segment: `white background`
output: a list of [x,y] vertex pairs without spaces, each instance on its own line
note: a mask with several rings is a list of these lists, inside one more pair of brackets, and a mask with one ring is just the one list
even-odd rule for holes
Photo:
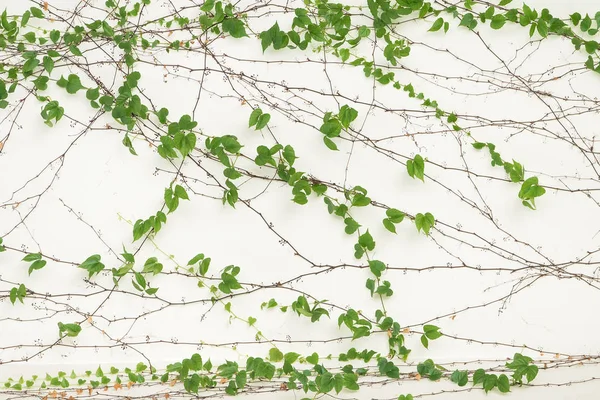
[[[528,29],[507,24],[500,32],[479,26],[481,37],[508,66],[508,70],[475,35],[451,20],[450,32],[426,32],[431,22],[401,24],[401,33],[416,43],[395,76],[438,102],[441,109],[457,112],[459,125],[469,128],[476,140],[493,142],[505,160],[517,160],[546,187],[593,190],[588,194],[548,189],[534,212],[519,204],[518,185],[507,182],[503,169],[491,167],[489,153],[471,148],[472,140],[452,132],[405,93],[365,78],[360,68],[329,63],[324,74],[323,53],[269,50],[262,56],[258,38],[218,40],[211,45],[217,59],[237,73],[313,90],[301,92],[313,105],[276,87],[258,84],[266,99],[241,81],[225,82],[221,73],[207,75],[194,118],[205,136],[235,134],[244,146],[243,153],[254,157],[256,145],[274,145],[272,136],[296,149],[296,168],[333,184],[365,187],[373,200],[411,214],[431,212],[438,222],[430,238],[418,233],[409,218],[397,226],[398,235],[389,234],[380,223],[385,210],[369,206],[352,215],[373,234],[377,244],[374,256],[392,267],[413,269],[386,271],[395,293],[386,303],[387,310],[402,326],[420,332],[424,323],[437,324],[445,335],[423,349],[417,333],[407,335],[407,346],[413,350],[403,372],[415,372],[417,363],[430,357],[450,370],[501,365],[524,345],[537,350],[523,352],[541,362],[535,388],[512,388],[511,398],[592,399],[599,388],[597,381],[559,386],[600,376],[594,358],[600,355],[597,280],[539,278],[539,268],[499,273],[460,268],[413,271],[434,266],[461,266],[458,258],[475,267],[517,269],[526,264],[570,263],[565,271],[596,277],[597,254],[600,216],[598,205],[598,159],[588,151],[588,159],[569,142],[565,126],[581,147],[589,146],[597,134],[596,97],[599,75],[582,69],[586,56],[564,39],[550,38],[528,44]],[[108,269],[120,266],[112,251],[133,250],[130,222],[150,216],[161,207],[164,188],[173,180],[175,168],[142,139],[135,140],[136,158],[121,144],[123,133],[105,127],[111,116],[101,117],[87,133],[81,123],[95,116],[82,92],[70,97],[50,83],[52,95],[65,107],[66,117],[50,130],[39,116],[40,104],[30,95],[17,116],[11,110],[26,93],[21,88],[1,115],[0,141],[10,132],[0,156],[0,234],[6,246],[59,259],[28,277],[22,252],[10,250],[0,255],[0,297],[21,282],[37,294],[12,307],[7,297],[0,298],[0,359],[4,362],[30,356],[59,337],[56,323],[84,321],[80,313],[91,313],[105,300],[107,292],[80,298],[97,290],[83,281],[87,274],[75,266],[92,254],[100,254]],[[139,270],[147,257],[158,256],[168,273],[201,251],[213,259],[209,273],[218,278],[221,267],[239,265],[241,282],[269,284],[316,271],[275,235],[274,230],[316,265],[363,264],[353,258],[354,236],[344,235],[342,220],[327,214],[326,207],[314,194],[304,207],[291,202],[291,187],[254,178],[240,188],[241,199],[250,199],[253,210],[241,203],[234,209],[220,203],[221,190],[209,185],[207,175],[187,160],[182,169],[190,189],[200,194],[182,203],[152,244],[148,241],[136,257]],[[210,294],[191,279],[162,275],[150,279],[163,299],[180,305],[165,306],[160,300],[115,293],[91,319],[96,329],[85,321],[79,338],[63,340],[80,348],[57,346],[26,362],[0,365],[0,379],[49,372],[132,366],[143,360],[141,351],[159,370],[198,351],[216,365],[226,359],[244,363],[247,355],[267,356],[270,343],[233,346],[222,343],[253,342],[256,332],[241,321],[231,321],[219,303],[210,312]],[[257,328],[269,339],[311,340],[315,343],[278,345],[283,352],[337,354],[353,346],[386,352],[386,339],[380,334],[353,342],[317,343],[350,333],[337,327],[338,309],[314,324],[289,312],[259,309],[261,303],[273,297],[282,305],[291,303],[299,294],[285,289],[266,289],[232,300],[232,311],[244,318],[255,316]],[[157,108],[168,107],[171,118],[193,113],[202,73],[140,64],[141,87]],[[350,306],[371,316],[380,305],[364,286],[369,269],[339,268],[332,272],[304,278],[291,286],[341,307]],[[385,149],[398,153],[393,159],[360,141],[338,140],[339,153],[327,150],[317,129],[323,111],[337,111],[338,102],[352,105],[360,113],[352,128]],[[403,393],[421,394],[458,389],[453,383],[405,379],[399,383],[362,389],[357,393],[342,393],[353,398],[394,398]],[[548,7],[553,15],[565,18],[574,11],[595,13],[593,2],[531,1],[530,7]],[[255,132],[247,127],[250,104],[271,113],[270,131]],[[158,55],[160,62],[202,68],[204,57],[184,52]],[[404,163],[418,153],[427,158],[425,183],[409,178]],[[543,370],[543,360],[566,360],[570,357],[591,356],[588,365]],[[277,14],[249,20],[256,33],[288,18]],[[110,66],[92,68],[113,91],[121,84]],[[270,103],[285,108],[292,104],[317,114],[295,113],[304,123],[296,123]],[[439,398],[485,398],[479,390],[441,394]],[[201,163],[223,183],[220,165],[204,158]],[[586,113],[555,121],[550,110]],[[131,348],[92,348],[116,344],[101,333],[131,344]],[[109,273],[93,279],[104,289],[113,287]],[[14,15],[28,4],[0,1]],[[530,94],[531,89],[566,97],[559,101]],[[52,78],[78,72],[74,66],[54,70]],[[493,222],[461,197],[493,212]],[[518,282],[531,285],[500,302]],[[72,8],[77,2],[53,1],[51,6]],[[271,173],[245,162],[250,171],[266,176]],[[286,63],[253,63],[243,59],[290,61]],[[302,398],[289,392],[271,398]],[[400,110],[388,113],[369,104]],[[157,3],[158,16],[169,8]],[[127,278],[123,289],[134,292]],[[83,85],[93,86],[82,74]],[[64,159],[54,160],[68,149]],[[577,94],[589,96],[585,103]]]

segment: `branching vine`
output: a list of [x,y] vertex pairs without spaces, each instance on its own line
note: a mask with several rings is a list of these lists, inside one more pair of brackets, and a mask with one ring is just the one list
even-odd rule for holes
[[[600,247],[592,240],[565,254],[531,236],[515,220],[536,231],[552,228],[533,224],[551,203],[573,198],[580,209],[554,219],[587,218],[582,234],[589,241],[599,204],[600,156],[589,121],[598,111],[598,100],[590,93],[600,70],[598,34],[600,13],[575,12],[566,17],[508,0],[493,3],[482,1],[367,0],[366,4],[308,0],[301,2],[249,2],[150,0],[78,1],[66,10],[44,0],[12,5],[0,15],[0,164],[4,182],[0,194],[0,378],[4,380],[4,394],[46,398],[88,396],[134,397],[125,388],[164,398],[293,392],[304,400],[361,393],[375,387],[403,383],[388,398],[402,400],[451,393],[523,390],[519,386],[552,387],[596,381],[598,377],[538,382],[538,373],[599,364],[599,355],[520,342],[520,332],[511,332],[514,340],[482,340],[480,334],[447,327],[463,316],[476,315],[480,322],[495,307],[501,316],[511,302],[534,290],[540,282],[567,282],[596,296]],[[97,370],[44,371],[16,377],[11,368],[46,357],[76,357],[100,358]],[[95,157],[118,158],[122,164],[110,179],[152,172],[160,188],[106,186]],[[467,277],[486,279],[483,302],[456,300],[436,293]],[[514,104],[485,114],[472,101],[507,95],[528,100],[534,110],[519,116]],[[133,203],[111,211],[118,226],[79,208],[98,199],[104,206],[113,195]],[[468,355],[468,345],[497,348],[492,357],[448,359],[443,341]],[[527,41],[508,57],[499,50],[504,32]],[[224,257],[192,237],[225,236]],[[479,47],[468,54],[441,41],[446,33]],[[429,392],[409,384],[421,381],[445,381],[449,386]],[[555,62],[542,72],[528,70],[527,61],[536,57]],[[86,245],[66,256],[58,236]],[[83,186],[79,202],[69,195],[75,184]],[[234,232],[252,224],[251,237],[243,238]],[[29,323],[40,331],[13,335]],[[44,234],[55,213],[64,218]],[[30,148],[53,148],[29,158]],[[122,361],[108,362],[119,351],[128,356]],[[84,176],[85,170],[99,176],[97,183]],[[37,142],[21,137],[35,130]],[[551,154],[536,162],[532,152]],[[120,190],[137,196],[133,199],[118,196]],[[90,164],[77,151],[89,150]],[[570,161],[555,159],[570,150]],[[292,326],[284,338],[279,325]],[[33,168],[20,168],[29,159]]]

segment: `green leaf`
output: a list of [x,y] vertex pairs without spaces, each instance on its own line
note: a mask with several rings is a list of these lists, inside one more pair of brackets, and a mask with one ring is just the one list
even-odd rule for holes
[[373,250],[375,246],[375,242],[372,237],[368,230],[365,233],[359,236],[359,240],[358,242],[360,246],[368,250],[368,251],[372,251]]
[[[191,116],[187,114],[181,116],[178,122],[178,124],[181,130],[191,130],[197,126],[199,124],[195,121],[193,121]],[[139,72],[138,74],[137,72],[138,76],[139,78]]]
[[337,137],[341,134],[342,127],[341,122],[336,119],[329,119],[321,125],[320,130],[325,136],[329,138]]
[[279,349],[275,348],[271,348],[269,351],[269,358],[271,362],[279,362],[283,360],[284,359],[284,355],[283,354]]
[[31,274],[34,270],[38,270],[43,268],[46,264],[46,261],[44,260],[35,260],[30,266],[28,270],[28,274],[31,275]]
[[468,371],[461,371],[457,370],[452,373],[452,374],[450,378],[452,382],[457,383],[459,387],[465,386],[468,382]]
[[57,83],[57,85],[66,89],[67,93],[74,94],[81,89],[85,88],[81,83],[80,78],[74,74],[70,74],[66,80],[62,76]]
[[209,268],[211,260],[211,258],[205,258],[200,264],[199,271],[202,276],[205,276]]
[[586,15],[581,22],[580,27],[580,28],[582,32],[586,32],[591,28],[592,22],[592,21],[588,14],[586,14]]
[[179,197],[175,195],[174,194],[172,189],[168,188],[166,190],[165,188],[164,198],[165,204],[167,207],[170,213],[176,210],[179,204]]
[[358,114],[357,110],[354,109],[346,105],[345,105],[341,107],[339,114],[339,118],[341,123],[346,129],[349,128],[350,124],[357,118]]
[[387,218],[382,221],[385,228],[389,231],[393,233],[396,233],[396,229],[394,223],[388,218]]
[[544,20],[540,19],[538,22],[537,29],[538,33],[543,37],[547,37],[548,33],[548,26]]
[[413,160],[408,160],[406,165],[407,167],[407,171],[410,177],[414,178],[416,177],[424,182],[424,160],[421,155],[416,155]]
[[241,20],[234,18],[227,18],[222,22],[223,31],[230,34],[233,38],[240,38],[248,35],[246,34],[244,23]]
[[525,200],[532,200],[543,195],[546,192],[544,188],[538,185],[538,178],[534,176],[524,181],[521,187],[520,191],[518,195],[520,199]]
[[60,334],[65,333],[66,333],[67,336],[72,337],[76,337],[80,333],[82,329],[80,325],[76,324],[64,324],[60,322],[58,324]]
[[289,352],[284,355],[284,360],[286,363],[293,364],[300,356],[300,354],[293,352]]
[[27,10],[28,11],[25,11],[21,18],[21,25],[22,27],[26,26],[30,18],[31,14],[31,12]]
[[242,389],[245,387],[247,380],[247,372],[244,370],[240,371],[236,374],[236,379],[235,381],[238,389]]
[[168,109],[164,108],[161,108],[156,114],[159,120],[162,124],[166,124],[167,120],[167,117],[169,113]]
[[139,291],[143,291],[146,288],[147,284],[146,280],[142,274],[138,272],[135,272],[134,275],[136,283],[137,283],[142,290]]
[[599,46],[598,42],[591,40],[590,41],[586,41],[584,45],[587,53],[591,54],[595,53]]
[[423,330],[424,328],[424,332],[428,339],[433,340],[434,340],[442,336],[442,333],[439,332],[439,327],[432,325],[424,325]]
[[139,373],[144,371],[148,368],[147,367],[143,362],[142,364],[141,362],[136,365],[136,373]]
[[492,17],[490,24],[491,28],[496,30],[500,29],[504,26],[506,22],[506,17],[501,14],[497,14]]
[[498,390],[503,393],[506,393],[510,391],[510,385],[508,377],[504,374],[501,374],[498,379],[497,384]]
[[255,130],[260,130],[264,128],[268,123],[269,122],[271,117],[270,114],[264,113],[259,116],[257,120]]
[[284,148],[283,155],[284,159],[287,161],[290,166],[291,167],[294,163],[297,157],[296,157],[294,148],[288,145],[287,144]]
[[109,25],[107,21],[103,21],[102,24],[103,33],[107,36],[109,37],[113,37],[114,35],[114,29]]
[[176,185],[175,188],[174,193],[178,198],[186,200],[189,200],[187,193],[183,187],[179,185]]
[[34,57],[29,59],[24,63],[24,64],[22,69],[24,73],[31,73],[39,64],[39,60],[36,60],[38,59]]
[[41,9],[37,7],[32,7],[28,10],[30,10],[31,14],[33,17],[41,19],[44,18],[44,15]]
[[346,226],[344,231],[348,234],[353,234],[361,225],[352,218],[348,217],[344,219],[344,222]]
[[105,268],[104,264],[100,262],[102,256],[96,254],[87,258],[83,263],[79,265],[79,267],[88,271],[90,279],[94,274],[97,274]]
[[537,366],[535,365],[531,365],[527,367],[526,371],[526,375],[528,383],[532,381],[536,378],[537,375],[539,370]]
[[428,31],[434,32],[439,30],[443,25],[444,21],[444,19],[440,17],[434,22]]
[[511,181],[516,183],[520,182],[524,180],[524,168],[521,164],[514,160],[512,164],[508,163],[505,163],[505,168],[509,174]]
[[86,92],[86,98],[89,100],[95,100],[99,98],[99,87],[98,87],[94,89],[88,89]]
[[352,199],[352,206],[361,207],[367,206],[371,203],[371,199],[363,194],[361,193],[355,195]]
[[251,127],[257,124],[259,116],[262,114],[262,110],[259,108],[257,108],[252,111],[252,112],[249,119],[249,127]]
[[405,216],[405,214],[401,211],[394,208],[391,208],[386,210],[386,214],[390,221],[394,223],[395,224],[402,222]]
[[493,374],[486,374],[483,380],[483,387],[486,393],[493,389],[496,385],[497,381],[497,375]]
[[306,357],[306,361],[311,364],[315,365],[318,363],[319,359],[319,355],[315,352],[310,356]]
[[23,300],[26,296],[27,294],[27,290],[23,283],[18,286],[20,287],[16,287],[12,288],[9,294],[9,298],[11,302],[14,305],[17,299],[18,300],[23,304],[24,304]]
[[33,261],[40,260],[42,257],[40,253],[30,253],[32,254],[28,254],[21,260],[24,261],[29,262]]
[[337,151],[338,149],[337,145],[330,139],[326,136],[325,137],[324,135],[323,140],[325,144],[330,150]]
[[374,280],[369,278],[366,282],[366,287],[370,292],[372,297],[374,295],[375,287],[375,282]]
[[370,260],[369,263],[369,267],[371,271],[377,278],[381,277],[382,273],[386,270],[386,267],[384,263],[378,260]]
[[475,371],[473,377],[473,385],[476,385],[483,382],[486,375],[485,370],[481,369],[479,369]]
[[420,233],[421,229],[428,236],[431,229],[435,224],[435,220],[433,215],[430,213],[423,214],[419,213],[415,216],[415,223],[417,228]]
[[76,56],[82,56],[82,54],[80,50],[77,46],[73,45],[72,44],[69,48],[70,52]]
[[30,43],[34,43],[36,39],[36,36],[34,32],[29,32],[23,35],[26,40]]
[[205,258],[204,254],[202,253],[200,253],[198,254],[188,261],[187,265],[190,266],[190,265],[194,265]]
[[56,44],[60,39],[61,32],[57,30],[52,30],[49,35],[49,36],[52,41],[52,42]]
[[471,13],[466,13],[461,20],[459,26],[464,26],[471,30],[472,30],[476,27],[478,23],[477,21]]
[[144,273],[151,273],[154,275],[156,275],[162,271],[163,267],[164,266],[160,263],[159,263],[157,258],[155,257],[151,257],[145,262],[144,267],[142,271]]
[[421,338],[420,339],[423,346],[427,349],[428,349],[428,345],[429,343],[427,337],[425,335],[421,335]]

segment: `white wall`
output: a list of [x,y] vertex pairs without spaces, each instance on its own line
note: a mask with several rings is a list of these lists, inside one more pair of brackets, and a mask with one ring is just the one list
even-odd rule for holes
[[[507,24],[500,32],[480,27],[481,40],[452,20],[448,34],[427,32],[429,23],[402,23],[400,32],[414,42],[410,56],[395,70],[397,78],[437,101],[442,109],[455,112],[477,140],[493,142],[505,160],[517,160],[548,189],[534,212],[519,204],[518,185],[509,183],[502,169],[490,167],[489,153],[471,148],[471,139],[451,131],[415,100],[388,86],[374,85],[358,68],[337,63],[333,56],[314,52],[261,50],[258,38],[216,40],[210,45],[215,57],[206,62],[211,69],[230,68],[226,75],[215,70],[201,78],[205,58],[199,53],[157,53],[158,63],[195,67],[196,71],[139,63],[140,87],[156,108],[167,107],[173,117],[192,113],[201,135],[236,134],[248,156],[254,157],[257,145],[292,144],[298,156],[296,167],[327,183],[365,186],[373,200],[411,214],[431,212],[438,221],[430,238],[419,233],[407,218],[394,236],[381,226],[384,210],[373,206],[355,211],[354,217],[374,235],[377,245],[374,256],[394,267],[385,273],[395,293],[386,303],[387,311],[405,327],[420,333],[425,322],[439,326],[445,335],[424,349],[416,332],[406,336],[412,352],[403,372],[415,372],[417,363],[430,357],[450,370],[500,367],[526,344],[541,370],[532,387],[512,388],[511,398],[592,399],[598,388],[600,344],[597,338],[598,276],[599,207],[598,150],[589,150],[597,136],[597,74],[582,68],[587,56],[564,39],[535,37],[529,45],[527,30]],[[50,372],[133,366],[147,357],[159,370],[198,351],[216,365],[226,359],[244,363],[247,356],[266,356],[271,345],[254,343],[256,331],[240,321],[229,321],[221,303],[211,307],[209,290],[197,288],[195,280],[169,273],[201,251],[213,259],[209,275],[218,278],[220,269],[231,264],[241,266],[240,280],[248,289],[311,274],[283,288],[263,289],[232,299],[232,310],[241,318],[257,317],[256,327],[269,339],[314,342],[277,344],[285,352],[336,354],[351,347],[386,350],[385,333],[358,340],[323,341],[348,336],[348,330],[337,328],[338,309],[314,325],[290,312],[260,310],[261,303],[275,297],[280,304],[291,304],[300,290],[336,306],[356,308],[371,317],[381,305],[364,289],[369,269],[341,268],[317,275],[313,274],[331,265],[365,265],[352,257],[355,237],[344,234],[342,220],[329,215],[322,200],[313,195],[304,207],[291,202],[291,187],[264,179],[249,179],[239,193],[250,205],[222,206],[221,191],[207,175],[208,171],[224,183],[220,165],[195,154],[202,168],[187,160],[181,169],[192,200],[183,202],[153,242],[146,240],[136,257],[138,271],[148,257],[157,256],[165,266],[163,274],[150,279],[160,298],[136,297],[128,278],[115,293],[108,268],[118,267],[123,244],[132,253],[141,243],[132,243],[131,222],[154,214],[163,205],[163,194],[179,165],[162,160],[155,151],[157,127],[142,128],[152,144],[137,136],[135,158],[121,143],[124,133],[104,126],[116,125],[109,115],[98,118],[89,130],[83,124],[96,116],[81,93],[69,96],[51,82],[50,94],[64,105],[67,115],[51,130],[39,118],[40,102],[20,88],[1,115],[0,132],[0,235],[9,249],[0,256],[0,380]],[[449,381],[431,382],[404,376],[400,381],[341,393],[348,398],[390,399],[406,393],[425,395],[449,390],[438,398],[485,398],[481,388],[465,393]],[[339,105],[350,104],[360,112],[352,127],[362,140],[337,140],[340,152],[328,151],[317,128],[324,111],[336,111]],[[573,11],[596,13],[592,1],[536,1],[527,4],[565,18]],[[88,284],[85,271],[75,267],[92,254],[101,254],[108,270]],[[247,128],[250,104],[271,113],[270,129],[257,132]],[[425,183],[409,178],[404,162],[418,153],[427,158]],[[55,346],[58,322],[83,322],[81,335]],[[259,11],[249,13],[256,33],[288,18],[279,12],[263,15]],[[114,91],[122,81],[112,65],[95,65],[90,70]],[[28,276],[23,252],[42,252],[49,265]],[[36,293],[13,307],[7,297],[10,289],[21,282]],[[56,69],[51,78],[78,72],[84,85],[91,87],[91,81],[72,64]],[[152,14],[167,15],[171,2],[153,1]],[[243,159],[239,164],[263,177],[273,174]],[[0,0],[14,14],[30,5]],[[97,49],[86,52],[88,63],[107,57]],[[73,9],[77,1],[50,1],[52,7]],[[255,86],[234,76],[239,73],[259,79]],[[272,394],[273,398],[302,398],[302,393]],[[559,278],[541,272],[560,267]],[[311,90],[283,91],[279,84]],[[359,47],[360,55],[370,55],[371,47]],[[203,87],[195,114],[194,107],[202,79]],[[295,250],[315,264],[294,255]]]

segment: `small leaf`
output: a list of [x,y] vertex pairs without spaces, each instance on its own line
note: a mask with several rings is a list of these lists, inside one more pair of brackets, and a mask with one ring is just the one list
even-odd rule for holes
[[539,370],[537,366],[535,365],[530,365],[527,367],[526,374],[526,375],[528,383],[532,381],[536,378],[537,375]]
[[378,260],[370,260],[369,262],[369,266],[372,273],[377,277],[381,277],[382,273],[382,272],[386,270],[386,267],[384,263]]
[[338,149],[337,145],[329,138],[325,136],[323,138],[324,144],[331,150],[337,151]]
[[501,28],[505,25],[506,21],[506,17],[501,14],[497,14],[492,17],[490,24],[491,28],[496,30]]
[[174,193],[178,198],[186,200],[189,200],[187,193],[183,187],[179,185],[176,185],[175,188]]
[[29,262],[33,261],[40,260],[42,257],[40,253],[30,253],[32,254],[28,254],[21,260],[24,261]]
[[543,37],[547,37],[548,33],[548,27],[545,21],[541,19],[538,22],[537,29],[538,33]]
[[493,389],[496,385],[497,381],[497,375],[493,374],[486,374],[483,380],[483,387],[486,393]]
[[386,214],[390,221],[394,223],[395,224],[402,222],[405,216],[405,215],[402,211],[392,208],[386,210]]
[[262,110],[259,108],[257,108],[252,111],[252,112],[249,119],[249,127],[255,126],[258,121],[259,116],[262,114]]
[[310,356],[306,357],[306,361],[311,364],[315,365],[318,363],[319,359],[319,355],[315,352]]
[[28,10],[30,10],[31,14],[33,17],[41,19],[44,18],[44,15],[41,9],[37,7],[32,7]]
[[396,229],[394,224],[393,223],[390,219],[386,218],[387,219],[383,219],[383,224],[385,228],[389,231],[393,233],[396,233]]
[[418,231],[423,230],[426,235],[429,235],[430,229],[434,226],[435,222],[435,220],[432,214],[430,213],[422,214],[420,213],[415,216],[415,224],[418,230]]
[[444,21],[444,19],[440,17],[435,21],[428,31],[434,32],[439,30],[443,25]]
[[475,371],[473,377],[473,385],[477,385],[479,383],[483,382],[486,375],[485,370],[481,369],[479,369]]
[[406,165],[409,176],[420,179],[420,180],[424,181],[424,160],[421,155],[416,155],[413,160],[408,160]]
[[203,253],[200,253],[198,254],[188,261],[187,265],[190,266],[190,265],[194,265],[199,262],[199,261],[204,259],[204,257],[205,257]]
[[468,382],[468,371],[461,371],[457,370],[452,373],[451,378],[450,378],[452,382],[457,383],[459,387],[465,386]]
[[503,393],[506,393],[510,391],[510,384],[508,378],[505,374],[501,374],[498,379],[497,386],[499,391]]
[[34,270],[38,270],[43,268],[46,264],[46,261],[44,260],[35,260],[30,266],[28,270],[28,274],[31,275],[31,274]]
[[260,130],[264,128],[268,123],[269,122],[271,117],[270,114],[264,113],[259,116],[256,125],[255,130]]
[[240,20],[235,18],[228,18],[223,21],[222,26],[224,32],[229,33],[232,37],[236,38],[240,38],[248,35],[246,34],[244,23]]
[[276,348],[271,348],[269,352],[269,358],[271,362],[279,362],[283,360],[284,356],[282,352],[278,349]]
[[48,56],[44,56],[43,59],[43,65],[45,70],[50,74],[54,68],[54,62],[52,58]]

